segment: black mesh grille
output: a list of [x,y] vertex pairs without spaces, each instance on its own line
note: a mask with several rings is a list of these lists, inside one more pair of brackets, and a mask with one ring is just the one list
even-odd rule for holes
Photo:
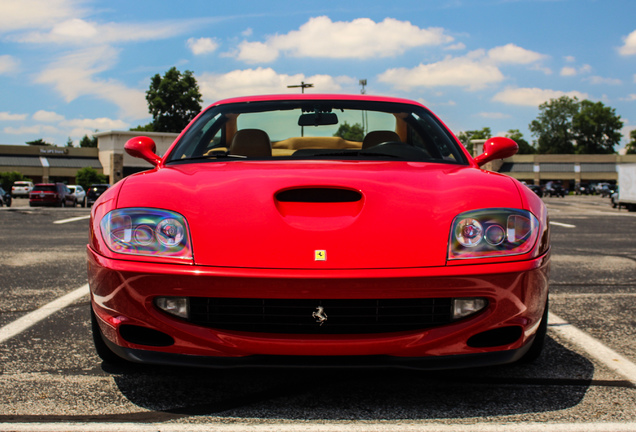
[[[232,298],[190,298],[190,322],[198,325],[220,329],[254,332],[302,334],[353,334],[393,332],[422,329],[451,323],[451,298],[429,299],[365,299],[345,300],[339,299],[317,300],[295,299],[254,299]],[[319,319],[327,317],[321,324]]]

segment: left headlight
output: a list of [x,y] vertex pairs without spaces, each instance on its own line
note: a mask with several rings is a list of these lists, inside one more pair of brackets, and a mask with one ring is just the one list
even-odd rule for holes
[[449,260],[519,255],[530,252],[535,244],[539,233],[539,222],[533,214],[526,210],[502,208],[495,208],[464,212],[456,217],[452,223],[449,244]]
[[192,252],[189,229],[185,217],[175,212],[161,209],[143,208],[125,208],[112,211],[105,215],[100,224],[102,237],[110,250],[116,253],[144,256],[192,260]]

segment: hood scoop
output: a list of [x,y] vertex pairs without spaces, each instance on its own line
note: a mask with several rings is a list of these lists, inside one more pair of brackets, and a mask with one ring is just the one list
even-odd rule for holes
[[312,231],[321,230],[333,230],[345,228],[354,222],[362,210],[364,203],[364,197],[362,193],[356,190],[333,187],[299,187],[301,188],[288,189],[280,191],[275,194],[275,204],[278,211],[287,224],[295,228]]
[[278,192],[275,197],[278,202],[293,203],[351,203],[361,201],[363,197],[359,191],[349,189],[320,187],[305,187],[286,190]]

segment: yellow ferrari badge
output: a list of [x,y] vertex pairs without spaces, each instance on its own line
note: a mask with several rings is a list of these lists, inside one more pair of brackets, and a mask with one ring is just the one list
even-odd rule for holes
[[326,250],[315,250],[315,261],[326,261]]

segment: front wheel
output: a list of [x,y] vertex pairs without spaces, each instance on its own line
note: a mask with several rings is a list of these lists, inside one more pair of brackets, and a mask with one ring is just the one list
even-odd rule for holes
[[91,320],[92,336],[95,349],[98,355],[103,361],[112,365],[121,365],[129,363],[120,357],[108,348],[108,347],[104,341],[97,319],[91,305]]
[[531,346],[529,350],[519,359],[519,363],[529,363],[533,362],[538,359],[540,355],[543,350],[547,333],[548,322],[549,308],[549,303],[546,299],[545,309],[540,323]]

